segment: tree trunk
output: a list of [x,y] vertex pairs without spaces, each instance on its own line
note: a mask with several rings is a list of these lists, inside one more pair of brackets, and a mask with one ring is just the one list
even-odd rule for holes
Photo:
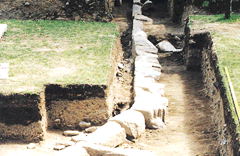
[[226,6],[225,13],[225,19],[230,19],[232,10],[232,0],[226,0],[226,3],[225,8]]

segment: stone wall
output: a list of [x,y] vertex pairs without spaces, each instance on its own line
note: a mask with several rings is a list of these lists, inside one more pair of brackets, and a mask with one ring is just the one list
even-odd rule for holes
[[209,32],[198,32],[200,33],[193,34],[190,38],[190,44],[187,46],[190,48],[185,49],[185,60],[188,69],[196,69],[196,67],[200,67],[203,77],[203,83],[205,87],[205,92],[207,96],[211,99],[211,104],[209,105],[214,113],[212,119],[218,131],[216,133],[216,138],[218,142],[218,147],[220,155],[229,155],[227,156],[239,155],[239,145],[238,136],[236,132],[236,127],[235,123],[233,119],[232,112],[227,97],[226,88],[224,87],[223,78],[220,72],[220,67],[219,67],[217,54],[215,52],[212,47],[213,43]]

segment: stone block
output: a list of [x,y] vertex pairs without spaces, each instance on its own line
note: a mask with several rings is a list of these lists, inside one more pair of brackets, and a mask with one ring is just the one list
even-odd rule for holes
[[133,52],[135,52],[137,56],[142,56],[146,57],[150,59],[152,58],[157,59],[158,57],[158,55],[154,53],[155,54],[149,53],[144,52],[146,51],[140,50],[138,49],[137,51],[135,47],[133,50],[135,49],[135,51]]
[[134,84],[134,88],[135,94],[139,92],[137,91],[140,90],[140,94],[142,89],[151,93],[160,94],[158,95],[163,96],[164,94],[164,90],[165,86],[164,84],[156,83],[154,79],[152,78],[137,77],[137,79],[135,79]]
[[138,20],[135,20],[134,18],[133,23],[133,29],[132,30],[133,32],[137,30],[143,30],[143,22]]
[[158,49],[154,46],[155,47],[151,46],[152,47],[144,46],[135,46],[135,51],[140,50],[141,50],[147,53],[157,54],[158,53]]
[[161,69],[155,68],[157,69],[146,67],[147,66],[143,67],[145,66],[137,67],[135,65],[135,70],[134,77],[135,79],[144,78],[153,78],[158,81],[160,78],[161,73]]
[[142,15],[136,15],[135,14],[134,19],[141,21],[145,22],[143,23],[146,24],[153,24],[153,19],[150,18],[146,16]]
[[150,93],[140,88],[137,88],[136,94],[135,101],[131,109],[138,111],[140,111],[144,116],[147,129],[148,128],[154,128],[152,129],[162,128],[166,125],[164,125],[166,114],[166,110],[168,103],[168,99],[164,97],[159,96],[158,94]]
[[127,135],[133,137],[133,138],[137,138],[144,134],[145,130],[145,121],[144,116],[140,112],[132,110],[128,110],[110,119],[110,121],[114,121],[120,124],[125,130]]
[[126,138],[126,136],[125,129],[121,127],[121,125],[115,122],[111,121],[107,122],[107,123],[100,127],[94,132],[87,136],[86,140],[87,142],[96,144],[104,146],[115,147],[120,144],[124,142]]
[[67,155],[74,156],[91,156],[87,153],[86,149],[80,146],[70,146],[72,147],[68,147],[60,151],[55,151],[54,156],[69,156]]
[[137,4],[133,4],[132,11],[132,17],[134,17],[136,15],[141,15],[142,14],[141,7],[141,6]]
[[103,156],[157,156],[156,154],[150,151],[145,150],[133,149],[123,149],[117,148],[117,149],[110,151],[104,154]]
[[71,141],[75,142],[84,141],[85,141],[87,137],[86,136],[85,134],[81,132],[80,134],[79,132],[79,135],[71,137]]
[[117,156],[156,156],[156,154],[152,152],[146,150],[130,149],[112,148],[107,147],[103,146],[96,145],[82,142],[81,142],[76,145],[85,148],[89,154],[89,155],[94,156],[106,156],[110,155]]
[[66,130],[68,131],[64,131],[63,135],[66,136],[76,136],[80,134],[80,132],[78,131]]

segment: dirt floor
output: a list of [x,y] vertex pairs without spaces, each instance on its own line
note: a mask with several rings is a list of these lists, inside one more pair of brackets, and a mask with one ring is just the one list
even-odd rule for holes
[[[162,66],[162,73],[160,83],[165,84],[165,95],[169,100],[168,112],[166,119],[166,126],[164,129],[156,130],[146,129],[146,135],[139,139],[132,142],[127,142],[120,146],[123,148],[132,148],[148,150],[152,151],[160,156],[175,156],[183,155],[188,156],[219,155],[216,143],[216,131],[213,127],[211,107],[209,105],[210,101],[204,94],[203,84],[201,81],[201,75],[200,71],[187,71],[184,65],[182,55],[180,54],[167,53],[163,54],[159,53],[159,61]],[[171,22],[167,17],[165,3],[154,4],[157,9],[153,11],[150,16],[154,20],[153,25],[145,25],[144,28],[145,32],[149,35],[155,36],[156,40],[161,40],[167,37],[167,33],[178,34],[183,34],[183,28],[173,24]]]

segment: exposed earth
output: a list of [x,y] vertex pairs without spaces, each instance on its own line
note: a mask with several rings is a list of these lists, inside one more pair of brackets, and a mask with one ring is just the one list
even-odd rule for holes
[[[125,148],[129,148],[149,150],[160,156],[177,156],[181,155],[188,156],[208,156],[219,155],[216,145],[216,130],[214,128],[211,116],[212,112],[209,106],[210,100],[204,95],[204,91],[201,79],[201,71],[188,71],[184,65],[182,56],[181,54],[165,53],[159,53],[159,61],[162,66],[162,73],[160,83],[165,84],[165,95],[169,100],[168,112],[166,118],[166,124],[165,128],[156,130],[150,129],[146,129],[146,135],[136,140],[126,140],[126,142],[118,147]],[[123,62],[121,63],[125,68],[119,68],[117,77],[118,81],[116,85],[118,88],[115,99],[116,107],[113,115],[117,115],[122,111],[128,109],[131,105],[133,101],[132,88],[133,60],[131,56],[131,28],[132,24],[131,17],[131,10],[132,4],[124,1],[122,7],[114,7],[114,19],[112,22],[117,22],[120,26],[121,37],[123,46],[124,56]],[[45,141],[37,144],[35,149],[27,149],[28,144],[22,144],[18,142],[5,142],[0,144],[0,156],[11,156],[15,155],[22,156],[48,156],[53,155],[52,145],[56,140],[67,141],[71,138],[62,136],[62,131],[48,131]],[[154,6],[156,9],[152,13],[150,17],[154,20],[153,25],[149,25],[144,28],[148,35],[154,36],[159,40],[165,39],[168,33],[179,34],[183,34],[183,28],[172,24],[167,17],[165,4],[160,3]],[[210,26],[211,29],[218,28],[218,23]],[[232,29],[224,28],[225,31],[233,31],[234,27]],[[239,28],[238,24],[235,29]]]

